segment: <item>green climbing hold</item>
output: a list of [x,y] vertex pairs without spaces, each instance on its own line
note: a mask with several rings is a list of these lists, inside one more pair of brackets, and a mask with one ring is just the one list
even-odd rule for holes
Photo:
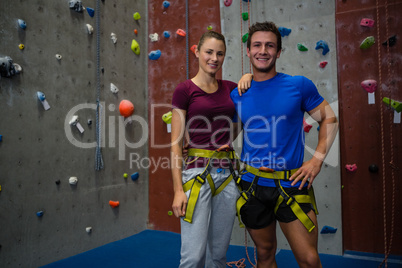
[[210,24],[207,28],[208,31],[212,30],[213,28]]
[[363,49],[367,49],[371,47],[375,42],[375,38],[372,36],[368,36],[370,37],[365,38],[361,44],[360,43],[360,48]]
[[133,14],[133,18],[136,20],[139,20],[141,17],[141,15],[137,12]]
[[162,119],[166,124],[171,124],[172,116],[172,112],[170,111],[167,113],[163,114]]
[[389,98],[385,97],[384,96],[383,101],[387,106],[389,106],[397,112],[398,112],[398,113],[402,111],[402,102],[399,102]]
[[245,13],[242,13],[242,18],[245,22],[246,21],[249,19],[249,15],[246,11]]
[[304,44],[298,43],[297,46],[298,50],[301,51],[308,51],[308,48],[303,45]]
[[247,32],[246,34],[242,36],[242,41],[243,43],[247,42],[249,35]]
[[173,212],[172,211],[168,211],[168,215],[171,216],[173,215]]
[[131,50],[136,54],[139,55],[140,53],[140,49],[139,45],[137,41],[133,39],[132,42],[131,46]]

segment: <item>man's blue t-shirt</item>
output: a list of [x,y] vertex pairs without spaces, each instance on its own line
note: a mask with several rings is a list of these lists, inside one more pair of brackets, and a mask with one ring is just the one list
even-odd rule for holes
[[[231,98],[235,105],[236,111],[243,124],[243,144],[241,158],[242,161],[251,166],[258,168],[262,166],[271,168],[277,171],[299,168],[303,164],[304,150],[304,138],[303,121],[304,113],[310,111],[318,106],[324,99],[319,93],[313,82],[305,77],[301,76],[292,76],[278,72],[276,76],[268,80],[260,82],[252,81],[251,86],[248,91],[239,96],[237,89],[231,91]],[[258,184],[266,186],[275,187],[274,181],[270,179],[260,178]],[[251,182],[254,177],[252,173],[247,173],[242,176],[242,179]],[[291,187],[289,181],[285,181],[281,184],[285,187]],[[294,186],[298,186],[300,182]]]

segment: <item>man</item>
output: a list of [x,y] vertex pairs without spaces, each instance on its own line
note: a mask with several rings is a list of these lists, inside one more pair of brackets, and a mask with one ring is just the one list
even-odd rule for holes
[[[336,135],[338,124],[333,111],[317,90],[316,86],[307,78],[300,76],[292,76],[276,72],[276,61],[280,56],[282,47],[280,34],[275,24],[271,22],[255,23],[250,27],[247,45],[247,54],[253,67],[254,78],[250,89],[243,94],[235,90],[231,92],[231,98],[235,104],[237,113],[242,122],[244,133],[241,160],[246,166],[240,182],[244,204],[239,211],[242,220],[257,247],[258,267],[277,267],[275,262],[276,240],[276,221],[277,219],[300,267],[321,267],[317,246],[318,236],[316,212],[312,183],[320,171],[324,159],[330,148]],[[303,162],[304,150],[303,118],[305,111],[320,124],[318,142],[314,155],[310,160]]]

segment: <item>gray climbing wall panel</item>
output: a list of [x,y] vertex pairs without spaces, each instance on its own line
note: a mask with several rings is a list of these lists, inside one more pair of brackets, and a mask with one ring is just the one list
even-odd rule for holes
[[[242,73],[250,72],[250,67],[246,52],[246,45],[242,43],[241,38],[248,31],[249,21],[242,21],[240,13],[250,11],[249,15],[251,23],[266,21],[274,21],[278,27],[285,27],[292,30],[290,34],[282,38],[283,52],[277,62],[277,71],[295,75],[304,75],[313,81],[322,95],[330,104],[334,111],[338,113],[337,74],[335,25],[335,1],[315,1],[311,0],[299,1],[288,0],[280,1],[266,0],[262,1],[251,1],[249,6],[245,1],[233,1],[232,5],[228,7],[221,5],[222,31],[227,39],[228,48],[223,69],[223,79],[238,81]],[[339,150],[338,139],[337,138],[314,184],[319,214],[318,218],[319,230],[325,225],[337,228],[337,232],[333,234],[319,234],[319,252],[338,255],[342,254],[341,188],[340,181]],[[312,156],[311,152],[315,148],[317,141],[317,124],[315,123],[309,133],[306,133],[306,147],[305,158],[308,159]],[[232,244],[244,245],[244,230],[236,226],[232,235]],[[326,55],[322,54],[323,49],[315,50],[316,44],[320,39],[327,42],[330,50]],[[290,249],[278,226],[278,248]],[[301,52],[297,47],[298,42],[307,47],[309,51]],[[320,63],[324,61],[329,62],[324,68],[320,68]],[[237,145],[241,146],[241,140],[237,139]],[[306,117],[308,123],[312,123],[311,119]],[[251,244],[250,238],[247,243]]]
[[[95,150],[94,146],[96,129],[95,119],[96,93],[96,17],[90,17],[86,11],[79,13],[69,9],[69,1],[38,0],[32,1],[0,1],[0,57],[9,56],[24,69],[22,73],[11,78],[0,78],[0,134],[2,138],[0,145],[0,267],[37,267],[137,233],[147,228],[148,206],[148,171],[138,167],[134,160],[147,154],[147,143],[142,144],[143,131],[138,120],[125,124],[119,113],[119,102],[124,99],[130,100],[135,106],[135,114],[147,121],[147,81],[146,77],[147,55],[147,1],[117,0],[100,1],[100,66],[105,69],[101,74],[100,102],[102,107],[101,119],[104,169],[95,172]],[[85,133],[80,134],[77,128],[67,125],[73,114],[77,115]],[[37,91],[43,92],[51,108],[45,111],[36,95]],[[130,48],[132,39],[136,39],[141,46],[141,55],[135,55]],[[139,180],[123,179],[124,172],[129,175],[139,171]],[[96,0],[83,1],[83,6],[96,8]],[[17,24],[18,19],[24,19],[28,27],[23,31]],[[120,207],[112,208],[109,204],[109,200],[120,201]],[[111,82],[118,87],[119,91],[116,95],[110,91]],[[69,177],[78,177],[78,183],[74,186],[69,184]],[[138,12],[144,17],[137,22],[133,19],[134,12]],[[88,34],[86,24],[91,24],[94,29],[93,35]],[[112,31],[118,37],[115,45],[111,39]],[[36,215],[39,210],[45,212],[41,218]],[[86,227],[92,227],[92,233],[86,233]],[[61,61],[55,58],[56,53],[62,55]],[[17,46],[22,43],[26,47],[22,50]],[[138,29],[138,35],[134,34],[133,29]],[[93,124],[86,124],[90,118]]]

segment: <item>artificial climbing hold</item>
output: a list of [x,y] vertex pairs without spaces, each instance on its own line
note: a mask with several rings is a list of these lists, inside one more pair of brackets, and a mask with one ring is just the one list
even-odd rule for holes
[[140,173],[136,172],[132,174],[131,177],[132,180],[135,181],[139,178],[139,174]]
[[109,203],[110,206],[114,208],[118,207],[119,205],[119,201],[114,201],[110,200]]
[[86,231],[87,233],[91,233],[92,231],[92,227],[86,227]]
[[291,29],[283,27],[279,27],[278,29],[282,37],[287,36],[291,33]]
[[195,54],[196,48],[197,50],[197,45],[192,45],[194,46],[191,46],[190,50]]
[[133,39],[132,42],[131,46],[131,50],[137,55],[141,54],[140,53],[140,47],[137,41]]
[[312,127],[312,125],[307,123],[305,119],[303,117],[303,126],[304,132],[310,133],[309,132]]
[[371,47],[375,42],[375,40],[374,36],[370,36],[366,38],[365,38],[360,45],[360,48],[363,49],[367,49]]
[[357,165],[355,164],[346,164],[345,166],[346,170],[350,171],[351,172],[355,172],[357,169]]
[[134,107],[133,103],[127,100],[122,100],[120,103],[119,108],[120,114],[124,117],[128,117],[132,115],[134,111]]
[[402,102],[397,101],[386,97],[385,98],[384,96],[383,101],[386,105],[390,107],[398,113],[400,113],[402,110]]
[[86,24],[87,29],[88,33],[88,34],[92,34],[93,32],[93,26],[89,25],[91,24]]
[[56,54],[55,56],[57,60],[61,60],[62,58],[63,57],[59,54]]
[[242,13],[242,17],[243,21],[247,21],[249,18],[249,14],[247,12],[243,12],[245,13]]
[[55,181],[56,185],[60,185],[61,181],[59,180],[57,180]]
[[151,42],[155,42],[159,40],[159,35],[156,33],[152,34],[150,34],[149,37],[151,41]]
[[20,73],[22,69],[18,64],[14,63],[13,62],[12,58],[8,56],[4,56],[6,57],[0,57],[0,76],[9,78],[10,77]]
[[79,13],[82,13],[83,11],[82,1],[80,0],[71,0],[70,2],[69,0],[69,5],[70,9],[71,9]]
[[72,126],[76,126],[78,130],[79,130],[81,134],[85,131],[84,130],[80,123],[78,122],[78,118],[79,119],[77,115],[74,115],[71,119],[69,123]]
[[388,43],[390,47],[391,47],[395,45],[397,40],[396,35],[391,36],[387,41],[386,41],[382,43],[382,45],[387,46],[388,46]]
[[298,43],[297,46],[298,50],[301,51],[308,51],[308,48],[303,45],[304,44]]
[[169,38],[171,35],[170,31],[164,31],[163,34],[165,38]]
[[212,25],[208,25],[210,26],[207,26],[207,30],[210,31],[213,29]]
[[322,55],[326,55],[329,51],[329,47],[326,41],[322,40],[319,40],[316,44],[315,50],[316,48],[316,50],[320,49],[324,49],[322,51]]
[[325,68],[325,66],[329,63],[326,61],[322,61],[322,63],[321,61],[319,65],[320,67],[321,68]]
[[2,142],[2,135],[0,135],[0,142]]
[[163,7],[166,8],[168,8],[170,6],[170,2],[168,1],[164,1],[163,3]]
[[323,234],[336,233],[337,229],[337,228],[332,227],[328,226],[323,226],[323,227],[320,233]]
[[226,6],[230,6],[232,4],[232,0],[224,0],[224,5]]
[[126,173],[124,173],[123,176],[125,179],[128,178],[128,174]]
[[176,32],[177,35],[184,37],[186,36],[186,32],[184,30],[180,29],[179,28]]
[[22,50],[25,48],[24,44],[19,44],[19,49]]
[[162,119],[167,125],[167,132],[170,133],[171,131],[171,125],[172,115],[172,111],[170,111],[168,112],[164,114],[163,113]]
[[117,38],[116,34],[112,32],[111,35],[112,42],[115,44],[117,43]]
[[136,11],[133,15],[133,17],[137,22],[141,17],[141,15],[137,12]]
[[88,119],[87,121],[87,125],[90,126],[92,125],[92,119]]
[[47,110],[51,109],[50,108],[50,106],[47,101],[44,93],[39,91],[37,92],[37,96],[39,100],[42,104],[44,109]]
[[21,19],[18,19],[18,24],[20,27],[20,28],[25,30],[27,26],[25,21]]
[[243,43],[247,42],[249,35],[249,33],[247,33],[242,36],[242,41]]
[[159,50],[153,50],[155,51],[151,51],[148,56],[149,56],[149,59],[154,60],[155,60],[159,59],[161,55],[161,51]]
[[94,17],[95,10],[93,8],[87,7],[86,8],[86,9],[90,17]]
[[118,93],[119,89],[112,83],[111,82],[110,87],[111,92],[115,94]]
[[44,213],[43,211],[40,211],[36,212],[37,217],[42,217]]
[[371,164],[369,167],[369,172],[373,173],[377,173],[379,170],[378,166],[375,164]]
[[172,211],[168,211],[168,215],[171,216],[173,215],[173,212]]
[[365,80],[361,82],[361,87],[362,85],[363,89],[369,93],[374,93],[377,88],[377,81],[375,80]]
[[76,185],[78,182],[78,178],[76,177],[70,177],[69,180],[69,184],[72,185]]
[[373,27],[374,26],[374,22],[376,22],[372,19],[367,18],[363,18],[360,23],[361,26],[369,27]]
[[137,35],[138,34],[138,30],[136,29],[134,29],[134,33]]

